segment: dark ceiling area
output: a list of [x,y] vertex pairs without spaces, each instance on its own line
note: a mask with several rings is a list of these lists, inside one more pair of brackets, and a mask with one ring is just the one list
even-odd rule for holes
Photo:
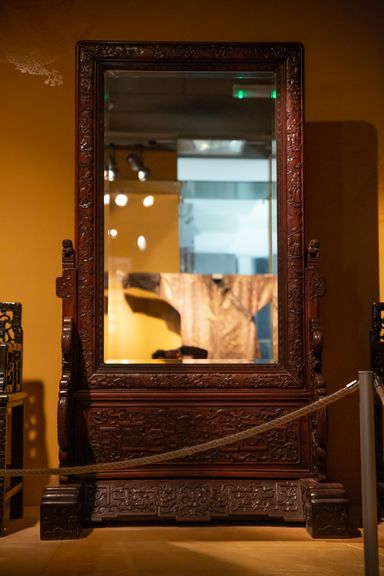
[[271,94],[274,89],[274,77],[252,78],[223,77],[212,75],[203,77],[172,77],[168,75],[151,77],[136,76],[125,73],[121,76],[115,72],[106,79],[105,104],[105,142],[106,146],[112,143],[117,147],[128,148],[138,145],[154,149],[176,149],[177,139],[243,140],[247,143],[243,150],[243,156],[259,156],[261,149],[263,155],[270,152],[271,143],[274,138],[275,112],[275,100]]

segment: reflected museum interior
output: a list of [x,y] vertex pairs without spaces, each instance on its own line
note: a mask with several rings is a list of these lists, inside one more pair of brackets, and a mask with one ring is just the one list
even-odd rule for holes
[[106,363],[212,362],[227,363],[276,363],[278,358],[278,330],[277,223],[276,178],[278,158],[275,133],[276,80],[274,71],[235,72],[168,72],[108,70],[104,72],[104,357]]

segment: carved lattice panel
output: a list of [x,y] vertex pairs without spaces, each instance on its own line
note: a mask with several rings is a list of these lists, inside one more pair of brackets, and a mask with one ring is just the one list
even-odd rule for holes
[[85,504],[87,516],[93,520],[128,518],[155,519],[175,519],[179,521],[207,521],[213,519],[223,519],[255,517],[273,517],[288,518],[292,520],[302,520],[302,509],[301,494],[296,481],[282,481],[222,480],[207,481],[195,480],[148,480],[139,482],[130,480],[119,480],[108,482],[99,481],[85,486]]
[[22,348],[23,336],[21,324],[21,303],[0,302],[0,309],[0,391],[4,392],[7,394],[21,391],[22,385]]
[[[228,408],[224,407],[198,405],[185,407],[176,406],[150,407],[120,406],[93,406],[82,411],[83,429],[87,430],[87,436],[82,439],[81,446],[88,445],[88,461],[105,462],[161,453],[223,437],[274,419],[290,411],[292,407],[260,406],[241,406]],[[306,419],[297,420],[238,443],[172,461],[172,467],[188,467],[195,465],[210,465],[210,469],[225,467],[230,468],[241,466],[264,468],[308,469],[308,447],[305,440],[308,423]]]

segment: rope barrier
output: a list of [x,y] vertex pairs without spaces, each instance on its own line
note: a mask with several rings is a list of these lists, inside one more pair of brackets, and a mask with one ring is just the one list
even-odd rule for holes
[[75,475],[133,468],[172,460],[192,455],[232,444],[266,432],[272,429],[319,410],[354,392],[358,387],[360,381],[354,380],[343,388],[328,396],[323,397],[312,403],[288,413],[273,420],[224,437],[211,440],[203,443],[158,454],[136,458],[131,458],[118,461],[80,466],[26,469],[0,469],[0,477],[11,477],[45,475]]

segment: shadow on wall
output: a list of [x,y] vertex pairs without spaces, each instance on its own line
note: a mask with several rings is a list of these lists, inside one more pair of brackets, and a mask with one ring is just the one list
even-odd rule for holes
[[[328,393],[332,393],[358,376],[358,370],[369,370],[369,332],[371,325],[371,306],[379,297],[378,246],[378,149],[376,129],[366,122],[314,122],[305,124],[305,150],[306,154],[305,185],[307,239],[316,238],[320,239],[321,272],[326,278],[327,292],[321,303],[321,318],[324,338],[323,367]],[[328,473],[332,478],[343,483],[347,489],[352,506],[360,504],[360,479],[358,407],[358,393],[329,407],[328,432]]]
[[[44,412],[43,408],[44,400],[43,383],[39,381],[27,381],[23,381],[23,390],[27,393],[27,397],[25,405],[25,431],[24,464],[24,468],[46,468],[48,463],[46,443],[46,429]],[[27,506],[36,506],[40,504],[42,490],[44,489],[49,482],[49,476],[25,477],[24,504]]]

